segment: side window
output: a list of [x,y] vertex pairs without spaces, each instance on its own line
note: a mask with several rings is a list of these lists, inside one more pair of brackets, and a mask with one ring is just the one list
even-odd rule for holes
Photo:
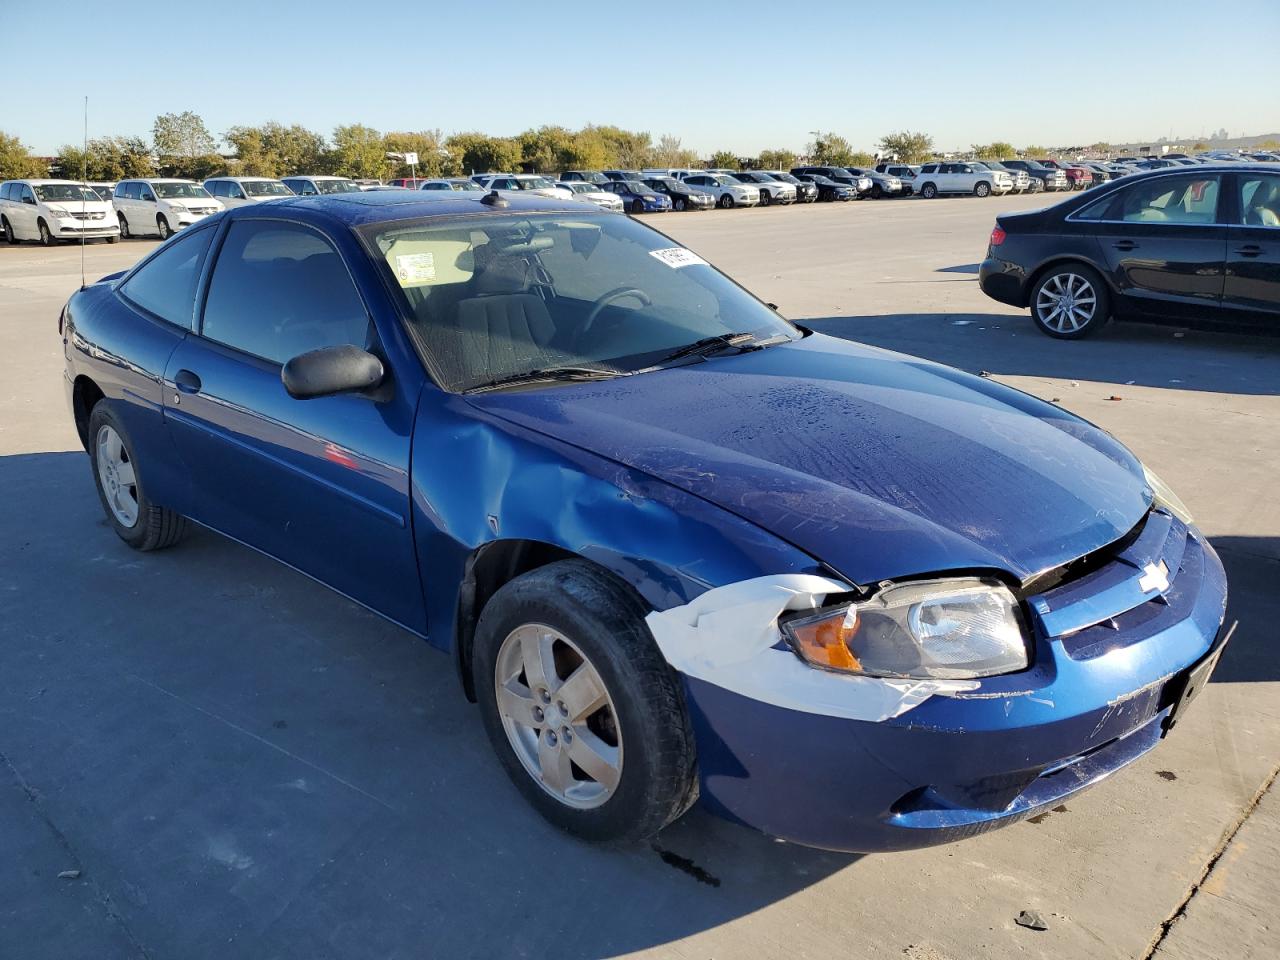
[[205,188],[212,196],[216,197],[225,196],[226,185],[226,181],[216,180],[211,180],[204,184]]
[[138,198],[144,201],[156,202],[156,198],[151,186],[147,184],[142,183],[137,185],[138,189]]
[[6,200],[10,199],[11,183],[6,182],[0,185],[0,200]]
[[20,197],[21,201],[25,203],[34,204],[36,199],[34,193],[29,185],[23,184],[21,187],[21,193]]
[[239,184],[233,181],[222,181],[223,192],[223,196],[235,199],[246,199],[244,188]]
[[1247,226],[1280,228],[1280,175],[1270,174],[1242,174],[1237,177],[1240,188],[1240,222]]
[[1187,175],[1160,178],[1134,185],[1123,193],[1120,219],[1129,222],[1155,222],[1197,224],[1215,223],[1220,181],[1219,176]]
[[203,260],[208,250],[215,229],[207,228],[190,233],[183,233],[145,263],[120,287],[120,291],[127,300],[155,315],[178,326],[191,328],[196,286]]
[[231,224],[214,267],[205,304],[201,333],[206,337],[279,364],[310,350],[345,344],[368,347],[370,339],[370,318],[338,253],[320,234],[301,226],[266,220],[242,220]]
[[925,164],[921,169],[921,173],[935,173],[938,167],[934,164]]
[[1111,195],[1086,206],[1072,215],[1071,219],[1081,221],[1099,221],[1113,218],[1107,215],[1117,200],[1117,196],[1123,196],[1124,190],[1119,193]]

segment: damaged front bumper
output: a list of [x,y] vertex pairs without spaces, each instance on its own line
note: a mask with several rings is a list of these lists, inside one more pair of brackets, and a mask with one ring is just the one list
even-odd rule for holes
[[[883,719],[858,719],[856,710],[835,716],[747,694],[708,671],[684,677],[697,740],[703,800],[711,810],[777,837],[821,848],[868,852],[908,849],[960,839],[1026,818],[1103,779],[1154,747],[1205,680],[1224,644],[1225,576],[1216,554],[1196,531],[1154,511],[1140,536],[1100,570],[1028,600],[1034,623],[1034,658],[1030,669],[900,701],[900,709]],[[1136,551],[1169,563],[1169,588],[1135,606],[1116,596],[1116,578]],[[1103,596],[1120,612],[1084,628]],[[1065,624],[1073,628],[1063,635],[1049,633]]]

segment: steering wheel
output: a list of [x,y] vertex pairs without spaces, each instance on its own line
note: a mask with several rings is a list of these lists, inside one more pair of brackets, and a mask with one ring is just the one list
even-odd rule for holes
[[587,317],[579,332],[578,337],[583,336],[589,332],[598,316],[606,306],[615,301],[628,296],[636,299],[644,306],[649,306],[652,302],[651,298],[643,291],[632,287],[622,286],[613,289],[603,294],[595,300]]

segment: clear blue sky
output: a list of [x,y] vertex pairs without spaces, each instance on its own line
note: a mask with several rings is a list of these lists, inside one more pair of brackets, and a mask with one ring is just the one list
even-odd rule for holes
[[1047,145],[1191,137],[1225,127],[1233,137],[1280,131],[1280,1],[972,0],[804,4],[742,2],[643,5],[491,2],[477,4],[220,2],[216,3],[40,3],[0,0],[7,35],[0,86],[0,127],[43,155],[81,137],[83,95],[90,96],[90,135],[149,133],[157,113],[195,110],[216,136],[235,124],[300,123],[327,134],[338,124],[360,122],[385,131],[435,128],[509,134],[550,122],[574,128],[594,122],[675,135],[704,155],[722,147],[748,156],[768,147],[804,148],[813,129],[833,130],[867,150],[885,133],[904,128],[928,132],[940,149],[996,140]]

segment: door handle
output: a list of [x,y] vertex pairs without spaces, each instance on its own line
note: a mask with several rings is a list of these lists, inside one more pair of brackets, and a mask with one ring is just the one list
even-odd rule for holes
[[194,394],[200,391],[202,384],[201,380],[197,375],[190,371],[185,369],[181,369],[174,375],[174,383],[177,389],[183,393]]
[[1123,251],[1129,251],[1134,249],[1139,245],[1135,242],[1130,240],[1123,240],[1115,243],[1113,245],[1115,249]]
[[1262,251],[1261,245],[1253,244],[1247,244],[1240,247],[1236,248],[1235,252],[1241,256],[1253,258],[1261,255]]

